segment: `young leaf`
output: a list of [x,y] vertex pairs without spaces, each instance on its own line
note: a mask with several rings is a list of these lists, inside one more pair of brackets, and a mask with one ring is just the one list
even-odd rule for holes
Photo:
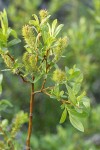
[[81,73],[75,82],[80,83],[83,81],[83,74]]
[[84,132],[84,128],[82,123],[79,119],[79,118],[73,115],[72,116],[69,112],[69,118],[72,125],[77,129],[82,132]]
[[55,19],[52,24],[52,37],[54,34],[55,28],[57,24],[57,19]]
[[52,35],[52,33],[51,28],[49,23],[47,23],[48,29],[49,27],[49,33],[51,37]]
[[34,14],[32,15],[35,19],[37,24],[39,24],[39,20],[37,16],[37,15]]
[[55,38],[59,33],[64,25],[62,24],[60,24],[56,29],[54,35]]
[[76,104],[76,97],[74,92],[71,87],[70,87],[67,85],[68,94],[69,98],[69,100],[73,102],[73,104]]
[[78,94],[79,90],[80,92],[81,84],[79,83],[75,83],[73,87],[73,92],[74,90],[75,95]]
[[86,92],[84,90],[81,95],[77,97],[77,101],[80,101],[86,94]]
[[90,106],[90,102],[89,98],[85,97],[82,99],[83,105],[87,108],[91,107]]
[[17,35],[16,31],[10,28],[9,27],[7,31],[8,37],[11,35],[15,38],[17,38]]
[[63,111],[60,119],[60,123],[63,123],[66,119],[67,115],[67,111],[65,107],[64,111]]
[[6,33],[8,26],[8,21],[7,16],[5,8],[2,13],[1,11],[0,17],[2,30],[3,30],[3,34],[7,34]]

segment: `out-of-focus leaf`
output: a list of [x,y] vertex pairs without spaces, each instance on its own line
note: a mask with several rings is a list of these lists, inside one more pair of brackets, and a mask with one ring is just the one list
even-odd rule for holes
[[8,47],[15,45],[21,42],[21,40],[19,39],[14,39],[9,42],[8,43]]
[[83,103],[86,108],[90,108],[90,102],[89,98],[86,97],[85,96],[82,100]]
[[0,111],[4,111],[7,107],[13,107],[13,105],[7,100],[4,99],[0,100]]
[[1,73],[0,75],[0,84],[1,84],[3,79],[3,75]]
[[55,38],[59,33],[64,25],[62,24],[60,24],[56,29],[54,35]]
[[82,94],[77,97],[77,101],[80,101],[86,94],[85,90],[84,92],[83,90]]

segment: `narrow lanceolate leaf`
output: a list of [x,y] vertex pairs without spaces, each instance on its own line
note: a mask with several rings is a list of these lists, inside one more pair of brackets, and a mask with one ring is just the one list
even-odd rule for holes
[[79,119],[79,118],[73,115],[72,116],[69,112],[69,119],[72,125],[77,129],[82,132],[84,132],[84,128],[82,123]]
[[55,38],[59,33],[64,25],[62,24],[60,24],[56,29],[54,34]]
[[3,34],[5,34],[7,30],[8,26],[7,14],[6,13],[5,8],[2,13],[0,15],[1,25],[3,32]]
[[52,24],[52,37],[54,34],[55,28],[57,24],[57,19],[55,19]]
[[52,33],[51,28],[49,23],[47,23],[47,24],[49,31],[50,36],[52,36]]
[[37,15],[34,14],[32,15],[35,19],[37,24],[39,24],[39,20],[37,16]]
[[67,110],[65,108],[64,111],[63,111],[60,119],[60,123],[62,123],[66,120],[67,114]]

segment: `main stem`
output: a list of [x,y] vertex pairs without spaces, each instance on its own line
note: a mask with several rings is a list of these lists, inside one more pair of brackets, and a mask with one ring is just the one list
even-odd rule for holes
[[[32,132],[32,123],[33,113],[34,99],[34,83],[31,83],[31,93],[30,104],[30,108],[29,121],[28,130],[28,134],[26,144],[27,148],[26,146],[26,150],[31,150],[30,145],[30,140]],[[33,76],[33,80],[34,82],[34,78]]]

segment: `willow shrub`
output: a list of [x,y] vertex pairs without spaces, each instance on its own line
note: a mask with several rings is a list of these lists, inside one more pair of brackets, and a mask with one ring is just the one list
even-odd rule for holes
[[[5,9],[4,11],[0,13],[1,28],[0,29],[0,53],[3,60],[7,67],[6,71],[9,70],[14,74],[20,76],[25,83],[31,85],[30,111],[29,118],[29,122],[28,135],[26,145],[26,149],[30,149],[30,140],[32,132],[32,118],[33,114],[34,96],[38,93],[43,93],[47,95],[51,98],[57,100],[61,105],[62,113],[60,121],[60,123],[63,123],[66,119],[66,117],[69,117],[69,119],[72,125],[79,130],[83,132],[84,132],[83,119],[88,115],[90,104],[89,100],[86,95],[85,90],[84,92],[81,88],[83,77],[83,75],[80,70],[75,65],[70,69],[66,66],[65,65],[65,70],[61,70],[57,64],[57,63],[62,56],[63,58],[63,53],[65,49],[68,44],[68,40],[67,36],[63,37],[58,36],[63,26],[63,24],[58,25],[57,20],[56,18],[52,23],[53,24],[49,24],[50,16],[46,10],[40,10],[39,14],[39,18],[36,14],[31,15],[33,16],[33,20],[30,20],[28,24],[23,26],[22,29],[22,35],[24,39],[25,43],[25,51],[21,59],[17,58],[16,59],[12,56],[10,52],[10,48],[14,45],[19,43],[20,41],[17,36],[17,34],[15,30],[11,29],[8,25],[7,15]],[[37,90],[36,91],[35,86],[40,80],[41,78],[42,80],[41,88]],[[51,81],[50,80],[52,81],[52,86],[46,86],[46,83]],[[65,90],[62,89],[63,85],[65,88]]]

